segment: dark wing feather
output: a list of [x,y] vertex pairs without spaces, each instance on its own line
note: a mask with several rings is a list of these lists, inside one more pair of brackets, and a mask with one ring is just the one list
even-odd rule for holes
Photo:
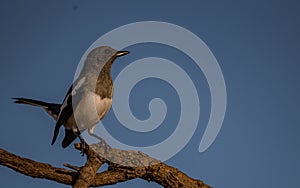
[[[64,99],[64,101],[61,107],[60,111],[55,127],[53,138],[51,144],[52,145],[54,144],[56,140],[59,133],[59,130],[63,123],[67,121],[73,113],[73,109],[75,109],[82,96],[85,80],[86,79],[84,76],[83,78],[77,79],[72,85],[69,89]],[[72,91],[75,90],[74,92]]]
[[65,129],[65,136],[62,142],[62,147],[65,148],[69,146],[76,138],[77,137],[74,133],[72,129]]
[[[55,127],[53,138],[51,144],[52,145],[54,144],[56,140],[59,133],[59,130],[63,123],[68,120],[68,118],[72,115],[73,111],[72,98],[71,92],[68,92],[67,96],[66,96],[61,110],[57,121]],[[69,91],[71,91],[72,87],[71,88]]]

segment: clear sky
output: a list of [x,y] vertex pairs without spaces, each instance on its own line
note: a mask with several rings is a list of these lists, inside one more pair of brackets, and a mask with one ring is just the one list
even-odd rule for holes
[[[1,124],[0,139],[0,147],[15,154],[60,167],[65,163],[81,166],[85,160],[73,147],[62,149],[60,145],[63,134],[58,137],[58,141],[54,146],[50,146],[55,122],[41,109],[12,104],[11,97],[28,97],[54,102],[61,102],[73,79],[76,69],[81,57],[86,50],[97,38],[115,28],[130,23],[149,20],[169,22],[184,27],[198,36],[206,43],[217,59],[222,70],[227,88],[227,110],[222,129],[211,147],[203,153],[198,153],[198,147],[210,114],[210,95],[208,85],[203,74],[188,57],[173,48],[157,44],[144,44],[127,47],[131,54],[114,64],[112,72],[114,79],[122,69],[132,61],[143,57],[156,56],[168,59],[183,67],[195,82],[201,103],[201,113],[197,130],[186,147],[170,159],[166,163],[179,169],[191,176],[202,180],[214,187],[299,187],[300,152],[299,147],[300,120],[298,107],[300,86],[299,65],[300,55],[299,51],[300,37],[300,2],[291,0],[229,1],[148,1],[68,1],[0,1],[0,56],[1,60],[0,77]],[[156,79],[147,79],[134,86],[130,99],[131,111],[138,119],[147,119],[149,113],[147,106],[152,98],[159,97],[163,99],[168,107],[168,113],[161,127],[149,133],[135,133],[121,126],[111,110],[104,120],[104,124],[110,133],[119,140],[130,145],[145,146],[158,143],[168,137],[175,129],[179,114],[179,99],[174,89],[166,82]],[[1,187],[67,187],[47,180],[33,179],[20,174],[0,165],[0,179]],[[141,180],[133,180],[128,182],[107,187],[160,187],[159,185]]]

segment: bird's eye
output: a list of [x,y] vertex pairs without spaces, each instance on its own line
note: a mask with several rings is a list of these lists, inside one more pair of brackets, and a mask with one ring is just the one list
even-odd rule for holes
[[110,50],[108,49],[106,49],[105,52],[105,54],[110,54]]

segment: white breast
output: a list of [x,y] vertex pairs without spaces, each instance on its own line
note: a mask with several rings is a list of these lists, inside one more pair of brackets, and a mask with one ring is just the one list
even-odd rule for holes
[[98,95],[95,95],[95,102],[99,118],[100,118],[100,120],[105,116],[111,107],[112,103],[112,99],[111,98],[107,98],[101,99],[102,98]]
[[108,98],[101,99],[101,97],[100,96],[95,94],[96,93],[89,92],[79,103],[74,112],[75,119],[79,130],[82,131],[97,124],[107,113],[109,110],[112,104],[112,99]]

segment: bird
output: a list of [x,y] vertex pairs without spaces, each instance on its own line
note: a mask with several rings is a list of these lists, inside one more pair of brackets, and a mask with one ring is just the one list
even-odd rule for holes
[[107,114],[112,104],[112,99],[114,90],[111,72],[112,65],[117,58],[128,54],[130,51],[118,51],[108,46],[101,46],[93,49],[87,56],[84,62],[83,67],[77,79],[72,83],[61,104],[44,102],[43,101],[25,98],[13,98],[15,103],[42,107],[56,122],[51,145],[55,144],[61,126],[64,126],[65,131],[65,135],[61,144],[63,148],[67,147],[78,137],[82,143],[86,143],[80,135],[80,134],[87,129],[89,134],[97,139],[101,140],[103,139],[94,133],[94,129],[99,121]]

